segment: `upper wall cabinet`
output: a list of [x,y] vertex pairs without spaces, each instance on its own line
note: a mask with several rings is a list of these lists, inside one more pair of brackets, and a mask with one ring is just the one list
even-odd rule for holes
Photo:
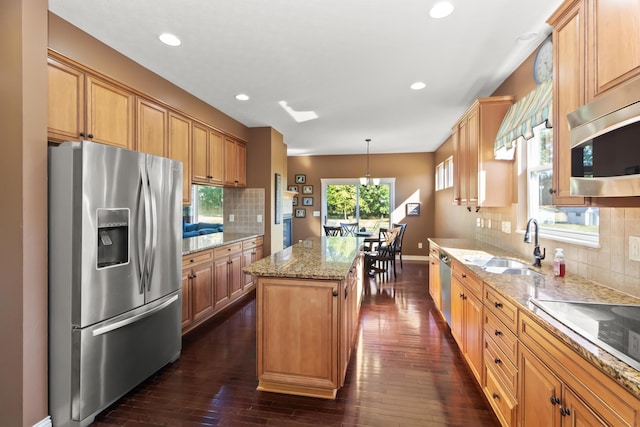
[[245,143],[228,138],[225,138],[224,151],[225,149],[225,186],[240,187],[246,187],[246,147]]
[[587,20],[586,24],[587,32],[587,103],[615,87],[637,77],[640,73],[640,0],[611,1],[607,0],[585,0],[587,7]]
[[192,131],[192,121],[186,117],[173,111],[169,111],[168,132],[168,157],[175,160],[183,162],[183,204],[190,204],[191,186],[191,153]]
[[134,120],[135,96],[124,88],[106,80],[88,74],[50,57],[48,63],[48,135],[50,140],[60,141],[85,139],[129,149],[134,149]]
[[465,206],[469,209],[483,207],[498,207],[511,205],[512,162],[494,159],[494,144],[498,130],[506,113],[513,102],[513,97],[501,96],[477,99],[452,129],[452,133],[454,148],[454,204]]
[[149,100],[137,97],[137,118],[136,122],[137,136],[137,150],[141,152],[157,156],[167,157],[167,139],[168,109],[156,104]]
[[565,3],[547,22],[553,27],[553,136],[553,185],[552,196],[554,205],[585,205],[585,197],[571,197],[570,192],[571,162],[569,126],[567,120],[567,114],[585,104],[585,9],[582,0],[575,0]]
[[224,168],[225,164],[224,153],[224,136],[215,130],[201,124],[193,122],[192,153],[192,177],[193,183],[209,185],[222,185],[224,182]]

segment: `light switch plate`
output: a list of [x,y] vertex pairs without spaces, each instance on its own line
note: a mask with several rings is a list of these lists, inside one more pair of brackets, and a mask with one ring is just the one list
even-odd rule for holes
[[319,217],[320,215],[320,211],[313,211],[313,216],[315,217]]
[[640,261],[640,237],[633,236],[629,236],[629,259],[635,261]]
[[260,223],[262,222],[262,215],[258,214],[257,217],[257,222]]
[[229,214],[229,222],[234,222],[235,220],[235,215],[233,214]]

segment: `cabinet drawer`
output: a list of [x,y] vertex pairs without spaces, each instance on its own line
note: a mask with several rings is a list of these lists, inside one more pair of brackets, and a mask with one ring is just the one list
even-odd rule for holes
[[261,245],[263,242],[263,237],[257,237],[257,238],[246,240],[242,242],[242,247],[243,249],[247,249],[255,247]]
[[516,364],[517,360],[518,340],[514,333],[512,332],[491,312],[490,308],[485,307],[484,314],[484,330],[486,334],[490,336],[495,343],[508,358],[512,363]]
[[226,245],[215,249],[215,258],[223,257],[228,255],[232,253],[238,252],[242,250],[242,242],[237,242],[237,243]]
[[500,348],[496,344],[489,335],[485,333],[484,338],[484,361],[487,368],[494,371],[495,376],[501,380],[506,389],[510,392],[512,397],[516,395],[518,372],[516,366]]
[[518,311],[515,305],[510,302],[503,296],[492,288],[488,286],[484,290],[484,302],[491,312],[505,324],[512,332],[516,333],[517,329],[517,319]]
[[482,294],[482,281],[476,276],[472,273],[462,264],[456,260],[452,260],[452,274],[457,277],[460,282],[464,284],[465,288],[469,290],[479,298],[481,298]]
[[213,260],[213,253],[210,249],[205,251],[197,252],[183,256],[183,260],[182,262],[183,268],[187,268],[191,265],[193,265]]
[[493,370],[485,368],[485,381],[484,392],[500,421],[502,425],[510,426],[514,426],[516,421],[516,401],[503,387],[500,382],[495,376]]

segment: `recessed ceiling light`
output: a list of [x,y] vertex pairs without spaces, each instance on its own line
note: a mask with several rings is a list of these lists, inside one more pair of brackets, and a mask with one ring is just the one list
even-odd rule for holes
[[430,17],[437,19],[443,18],[450,15],[454,9],[454,5],[447,1],[437,2],[431,9],[430,12]]
[[411,89],[416,90],[420,90],[425,88],[426,86],[425,82],[417,81],[410,86]]
[[159,37],[160,41],[161,41],[165,44],[171,46],[180,46],[181,44],[181,40],[176,36],[172,34],[168,33],[162,33]]
[[238,100],[242,101],[246,101],[250,99],[251,98],[247,95],[243,93],[239,94],[238,94],[234,97]]

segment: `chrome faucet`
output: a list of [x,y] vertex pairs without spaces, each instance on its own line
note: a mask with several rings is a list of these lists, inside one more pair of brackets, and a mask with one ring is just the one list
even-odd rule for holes
[[531,228],[532,223],[535,227],[534,243],[535,245],[533,254],[534,258],[533,266],[540,267],[541,265],[541,260],[545,258],[546,254],[546,248],[543,248],[543,253],[540,252],[539,241],[539,228],[537,220],[534,218],[530,218],[528,221],[525,232],[524,239],[524,243],[531,243],[531,234],[530,236]]

